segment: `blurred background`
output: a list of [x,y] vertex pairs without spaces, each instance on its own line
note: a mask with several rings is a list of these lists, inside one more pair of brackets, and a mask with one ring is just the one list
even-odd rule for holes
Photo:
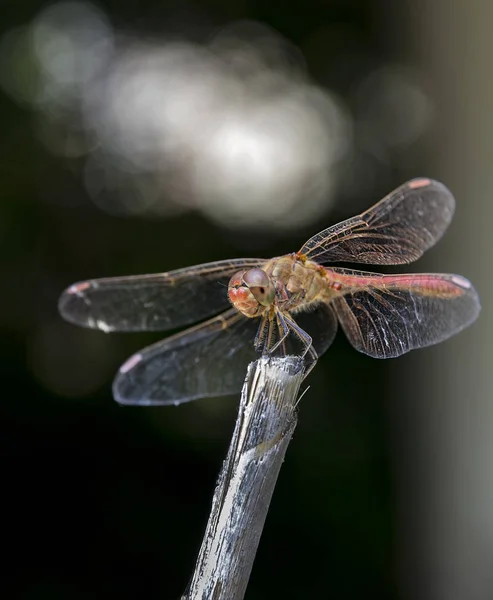
[[1,428],[2,468],[6,598],[179,598],[193,570],[217,477],[233,429],[238,398],[203,400],[176,408],[120,408],[111,398],[111,381],[119,365],[133,352],[161,336],[110,334],[82,330],[63,322],[56,312],[59,293],[69,284],[86,278],[157,272],[225,258],[277,255],[297,250],[307,238],[332,223],[362,211],[408,178],[425,175],[443,181],[457,197],[456,215],[447,237],[411,270],[457,272],[471,279],[481,295],[483,312],[478,323],[446,343],[390,361],[378,361],[356,353],[340,333],[309,379],[310,389],[301,402],[298,428],[283,467],[254,566],[247,599],[284,598],[485,600],[493,598],[493,408],[489,342],[493,327],[488,309],[493,294],[490,283],[493,98],[491,22],[493,7],[479,0],[311,0],[262,3],[237,0],[57,2],[1,0],[0,13],[0,188],[2,408]]

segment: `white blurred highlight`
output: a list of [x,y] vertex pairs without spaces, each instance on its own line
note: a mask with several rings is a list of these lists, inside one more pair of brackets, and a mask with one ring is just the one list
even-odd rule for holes
[[[276,226],[295,226],[315,218],[330,190],[331,177],[330,168],[341,158],[348,146],[349,132],[348,123],[342,120],[340,107],[327,95],[315,89],[306,88],[269,102],[254,105],[240,114],[232,111],[228,119],[222,119],[211,123],[205,151],[195,165],[194,179],[212,216],[231,225],[249,221],[261,225],[263,221],[271,223],[274,218]],[[272,203],[272,198],[280,199]]]
[[86,1],[54,4],[40,13],[29,26],[6,33],[0,44],[0,86],[21,103],[30,104],[39,113],[38,135],[52,152],[68,156],[87,156],[84,172],[86,187],[95,204],[109,213],[124,214],[167,215],[194,209],[231,228],[293,228],[313,221],[323,212],[336,192],[356,197],[389,163],[389,153],[410,146],[422,135],[431,117],[431,106],[414,73],[398,66],[377,69],[355,87],[354,121],[343,102],[332,93],[315,85],[307,78],[301,53],[273,30],[254,22],[238,22],[215,34],[207,43],[200,44],[182,39],[143,40],[117,34],[102,11]]
[[[4,36],[0,53],[0,84],[13,96],[36,107],[42,117],[38,132],[51,150],[68,156],[87,153],[85,176],[88,191],[99,206],[112,213],[166,214],[189,209],[199,210],[216,221],[232,227],[293,227],[314,219],[325,208],[334,188],[335,169],[352,144],[352,122],[341,102],[330,93],[308,82],[299,53],[275,32],[256,23],[239,23],[221,31],[206,45],[177,39],[155,42],[120,38],[114,33],[104,13],[87,2],[71,2],[52,5],[37,16],[31,25]],[[24,61],[31,75],[21,79],[7,66]]]
[[[143,211],[166,212],[165,199],[181,206],[199,209],[215,220],[233,227],[271,225],[274,217],[276,227],[290,227],[311,220],[323,209],[330,191],[330,170],[344,155],[351,142],[351,124],[341,105],[325,92],[297,79],[290,78],[279,69],[268,68],[250,44],[241,44],[237,56],[229,53],[228,62],[208,48],[181,41],[157,46],[136,44],[120,55],[113,67],[111,75],[92,90],[86,98],[85,120],[98,132],[104,152],[120,159],[122,171],[133,174],[133,184],[141,173],[155,173],[155,184],[161,195],[152,192],[140,203],[135,201],[137,194],[127,204],[132,212]],[[223,30],[221,49],[227,35]],[[112,177],[105,168],[104,177]],[[267,30],[257,27],[265,36]]]
[[87,3],[69,2],[47,7],[35,20],[30,31],[32,47],[42,72],[42,82],[36,100],[44,105],[49,110],[55,110],[59,105],[72,109],[93,79],[109,60],[113,50],[113,41],[112,30],[103,13],[93,5]]

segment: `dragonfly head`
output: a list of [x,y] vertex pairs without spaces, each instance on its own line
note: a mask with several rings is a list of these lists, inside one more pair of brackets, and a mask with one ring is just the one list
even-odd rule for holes
[[266,272],[258,268],[254,268],[244,271],[240,271],[233,276],[230,281],[228,287],[228,296],[232,304],[243,314],[248,317],[255,317],[260,315],[274,302],[275,296],[275,288],[272,281]]

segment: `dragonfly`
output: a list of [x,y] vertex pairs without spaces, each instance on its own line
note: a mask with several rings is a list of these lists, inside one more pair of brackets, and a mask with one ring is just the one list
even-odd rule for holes
[[452,220],[455,204],[452,194],[443,184],[428,178],[418,178],[403,184],[365,212],[327,228],[309,239],[298,252],[269,259],[248,258],[219,261],[157,274],[93,279],[73,284],[64,291],[59,302],[60,313],[70,323],[107,332],[165,331],[190,325],[186,330],[166,338],[134,354],[120,368],[113,382],[113,396],[121,404],[148,405],[177,404],[203,397],[230,395],[239,392],[244,381],[247,365],[261,354],[282,355],[293,353],[304,357],[309,371],[332,343],[339,324],[354,349],[375,358],[392,358],[445,340],[474,322],[480,311],[478,293],[466,278],[453,274],[383,274],[332,266],[338,262],[383,265],[406,264],[416,260],[439,240]]

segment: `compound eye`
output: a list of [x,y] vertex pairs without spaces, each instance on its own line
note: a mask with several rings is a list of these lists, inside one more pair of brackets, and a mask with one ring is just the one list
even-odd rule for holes
[[232,276],[229,282],[228,287],[233,288],[244,287],[243,276],[245,273],[244,269],[243,271],[239,271]]
[[258,268],[253,268],[244,273],[243,280],[249,288],[254,287],[266,287],[270,284],[270,280],[267,274],[263,270]]
[[274,301],[275,295],[275,288],[269,276],[262,269],[254,268],[256,269],[251,269],[244,274],[243,280],[257,301],[264,306],[269,306]]

